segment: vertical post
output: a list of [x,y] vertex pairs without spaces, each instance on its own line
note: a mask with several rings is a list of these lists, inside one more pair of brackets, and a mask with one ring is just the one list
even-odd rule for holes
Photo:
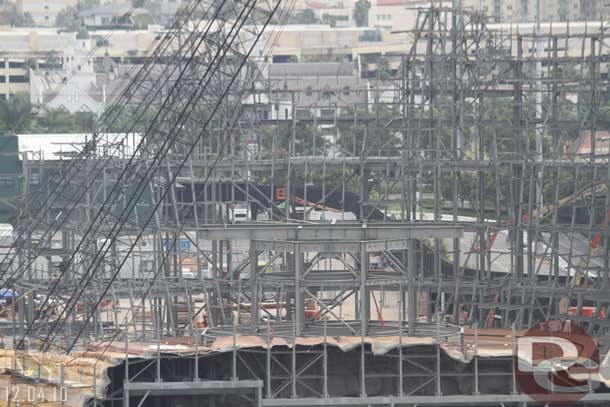
[[478,361],[478,322],[475,321],[474,324],[474,375],[475,373],[474,382],[474,395],[479,395],[479,371],[478,366],[479,368]]
[[160,350],[161,332],[162,327],[161,326],[161,322],[162,324],[160,313],[159,315],[160,307],[157,303],[157,309],[155,313],[157,321],[156,327],[157,341],[157,346],[156,375],[156,379],[157,383],[161,383],[161,354]]
[[285,196],[285,201],[286,219],[289,221],[290,217],[292,190],[291,180],[292,172],[292,159],[295,155],[296,133],[296,105],[295,92],[291,92],[292,125],[291,126],[291,136],[289,146],[289,157],[287,167],[286,183]]
[[297,398],[296,385],[297,368],[296,355],[296,348],[297,328],[295,323],[293,330],[292,346],[291,359],[291,369],[290,373],[291,377],[291,394],[292,398]]
[[237,380],[237,346],[236,342],[237,332],[237,316],[236,318],[232,318],[232,380],[235,381]]
[[129,344],[127,335],[125,335],[125,364],[124,371],[125,381],[129,383],[129,353],[128,348],[129,350]]
[[[92,379],[93,383],[92,383],[94,403],[94,407],[97,407],[97,370],[96,368],[97,364],[97,360],[93,365],[93,377]],[[39,366],[39,379],[40,377],[40,364]]]
[[365,242],[361,242],[360,245],[360,312],[361,334],[363,337],[367,335],[368,324],[370,319],[370,294],[366,283],[368,275],[369,260]]
[[258,331],[259,317],[259,299],[257,277],[257,270],[258,256],[256,252],[256,244],[254,240],[251,240],[250,243],[249,254],[250,262],[249,269],[251,289],[251,317],[252,331],[254,335]]
[[324,335],[323,354],[323,392],[324,398],[329,398],[328,387],[328,347],[327,342],[328,338],[327,333],[327,317],[325,316],[323,320]]
[[407,275],[408,273],[408,291],[407,295],[408,303],[407,307],[408,317],[408,333],[410,337],[414,334],[414,329],[417,317],[417,299],[416,282],[415,284],[417,269],[417,265],[416,242],[413,238],[408,241]]
[[66,397],[65,378],[65,367],[63,363],[60,366],[60,403],[61,407],[65,406]]
[[441,349],[440,326],[440,322],[441,312],[437,311],[436,314],[436,396],[442,396],[441,377]]
[[[511,340],[513,357],[515,358],[517,357],[516,334],[516,324],[514,321],[512,324]],[[516,371],[515,363],[512,363],[512,394],[517,394]]]
[[197,382],[199,381],[199,343],[200,337],[199,327],[195,326],[194,330],[195,336],[195,346],[194,367],[194,381]]
[[21,295],[21,296],[17,298],[13,297],[14,303],[18,316],[18,333],[20,338],[24,338],[25,315],[24,311],[25,303],[25,295]]
[[294,306],[295,318],[295,335],[300,337],[304,321],[304,307],[303,290],[301,287],[301,278],[303,270],[304,262],[303,254],[299,243],[294,244],[294,255],[295,277],[295,302]]
[[[398,397],[403,397],[404,393],[403,384],[403,351],[402,347],[403,341],[403,317],[404,315],[401,309],[399,310],[398,314],[399,318],[398,328],[399,332],[398,359],[398,372],[399,376],[398,391]],[[399,296],[401,300],[400,308],[401,308],[403,307],[404,298],[403,293],[403,286],[401,282],[399,285]]]
[[366,398],[366,382],[365,367],[366,369],[365,362],[365,346],[364,335],[362,335],[361,338],[361,365],[360,369],[361,389],[361,396],[362,398]]
[[538,164],[538,168],[536,187],[536,208],[539,214],[543,206],[543,173],[541,164],[543,156],[543,135],[544,125],[542,121],[543,117],[543,109],[542,105],[543,101],[542,86],[542,58],[543,49],[541,37],[541,0],[536,0],[536,14],[535,37],[535,57],[536,61],[535,65],[536,69],[535,73],[536,83],[535,87],[536,95],[535,94],[536,106],[535,108],[536,116],[535,136],[536,140],[536,160]]
[[267,398],[269,401],[272,397],[271,380],[271,348],[272,344],[271,331],[270,320],[267,323],[267,341],[266,364],[266,376]]

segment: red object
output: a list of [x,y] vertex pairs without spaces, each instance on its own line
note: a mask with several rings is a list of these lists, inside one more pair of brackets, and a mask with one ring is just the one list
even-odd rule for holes
[[[76,308],[77,312],[82,312],[86,304],[90,307],[93,307],[95,304],[95,302],[86,303],[80,302],[76,304]],[[99,306],[101,308],[108,308],[112,306],[113,305],[113,301],[109,299],[101,301],[101,302]]]
[[285,188],[276,188],[276,199],[279,200],[285,200],[286,198],[285,192]]
[[319,310],[315,310],[306,310],[304,311],[305,317],[306,317],[313,320],[314,319],[318,319],[320,316],[321,311]]
[[[595,316],[596,307],[583,306],[581,309],[581,316],[586,318],[590,318]],[[568,310],[568,315],[572,315],[576,316],[577,314],[578,307],[569,307]],[[605,309],[601,307],[598,318],[605,318]]]
[[378,317],[379,322],[380,321],[382,331],[384,328],[384,322],[382,314],[378,303],[375,295],[374,291],[371,291],[372,296],[377,313]]

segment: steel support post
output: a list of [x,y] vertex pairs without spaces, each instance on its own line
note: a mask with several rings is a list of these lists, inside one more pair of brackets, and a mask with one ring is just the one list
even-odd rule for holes
[[[258,256],[256,250],[256,245],[254,240],[250,240],[249,256],[250,260],[249,269],[251,289],[251,296],[250,300],[251,306],[251,324],[252,332],[255,333],[258,331],[259,317],[260,308],[259,305],[259,296],[258,289],[257,272]],[[238,323],[235,320],[234,323]]]
[[416,241],[412,239],[408,241],[407,271],[408,277],[407,297],[408,303],[407,307],[408,317],[408,332],[409,336],[413,336],[415,324],[417,317],[417,295],[416,284],[417,264]]
[[301,281],[304,264],[304,256],[301,251],[301,247],[299,243],[294,244],[294,256],[295,288],[295,302],[294,306],[295,318],[295,333],[297,337],[301,335],[305,317],[304,310],[305,305],[304,302],[304,290],[301,285]]
[[360,310],[360,314],[359,314],[361,326],[360,332],[362,336],[367,336],[367,330],[370,318],[370,293],[366,283],[368,278],[369,256],[366,250],[366,243],[361,241],[360,248]]

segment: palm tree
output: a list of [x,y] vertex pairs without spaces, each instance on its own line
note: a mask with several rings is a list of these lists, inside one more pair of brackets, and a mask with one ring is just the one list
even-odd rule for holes
[[371,7],[371,3],[367,0],[358,0],[355,4],[354,13],[354,17],[357,27],[364,27],[368,26],[368,14]]

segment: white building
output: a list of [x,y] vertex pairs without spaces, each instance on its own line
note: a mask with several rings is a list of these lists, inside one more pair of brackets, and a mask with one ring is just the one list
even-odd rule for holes
[[[598,21],[602,18],[608,18],[608,13],[610,10],[610,2],[607,0],[540,0],[540,15],[542,21],[554,21],[559,22],[568,21],[589,20]],[[532,22],[536,20],[537,8],[537,0],[463,0],[464,7],[473,8],[477,10],[485,12],[489,16],[494,17],[497,22]]]
[[313,11],[317,19],[319,19],[322,23],[331,24],[337,27],[355,27],[354,12],[354,0],[346,0],[344,1],[313,1],[308,3],[308,7]]
[[99,94],[97,87],[97,76],[94,69],[94,57],[91,53],[91,41],[87,39],[82,39],[77,47],[63,49],[64,60],[60,69],[55,68],[47,69],[31,69],[29,73],[30,85],[30,99],[33,105],[43,106],[47,108],[63,108],[72,113],[77,112],[96,112],[104,104],[102,99],[94,95]]
[[89,27],[106,28],[112,27],[129,28],[145,28],[149,25],[154,23],[152,16],[146,9],[138,8],[133,8],[130,4],[120,3],[111,3],[102,5],[86,10],[79,12],[78,15],[82,20],[85,26]]
[[372,27],[394,31],[414,30],[417,23],[418,8],[422,8],[429,7],[431,1],[427,0],[373,0],[369,13],[368,26]]
[[68,66],[78,66],[79,61],[78,56],[91,51],[89,39],[78,39],[76,33],[59,32],[55,29],[33,28],[5,28],[0,31],[0,97],[7,98],[14,94],[30,92],[30,78],[31,70],[57,68],[64,69]]
[[65,10],[69,7],[75,8],[77,5],[77,0],[16,0],[16,4],[17,12],[21,14],[29,13],[32,17],[37,26],[51,27],[55,25],[56,18],[59,13]]

